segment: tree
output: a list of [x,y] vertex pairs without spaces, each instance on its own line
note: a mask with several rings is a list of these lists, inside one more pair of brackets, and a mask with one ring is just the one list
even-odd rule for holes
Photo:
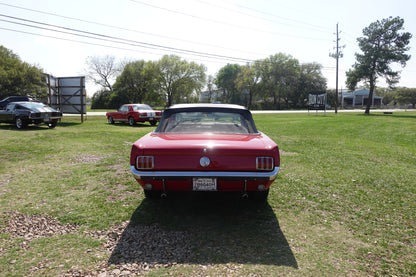
[[92,98],[91,110],[92,109],[103,109],[110,108],[109,105],[111,97],[111,92],[107,90],[100,90],[102,91],[95,92]]
[[260,72],[261,65],[261,61],[256,61],[253,65],[248,64],[245,66],[241,67],[241,70],[237,77],[236,82],[236,88],[240,91],[247,91],[248,95],[248,98],[245,104],[249,110],[252,108],[253,97],[258,93],[260,85],[261,79],[261,70]]
[[241,104],[241,91],[238,90],[236,86],[236,82],[238,75],[241,71],[241,66],[237,64],[228,64],[221,68],[218,73],[216,79],[215,84],[216,82],[217,87],[223,90],[223,101],[226,102],[236,104]]
[[162,95],[167,101],[167,107],[174,103],[187,102],[194,98],[194,93],[198,93],[204,85],[206,77],[205,73],[206,69],[204,65],[186,61],[175,55],[165,55],[157,63],[157,74],[156,72],[157,80],[157,84]]
[[113,91],[112,85],[120,70],[118,65],[115,60],[114,56],[105,55],[107,56],[98,56],[88,57],[86,61],[87,66],[87,70],[86,74],[95,84],[101,86],[102,89],[106,90]]
[[211,75],[208,76],[207,84],[208,98],[208,102],[212,102],[213,100],[216,88],[215,84],[215,80],[213,76]]
[[0,45],[0,99],[10,96],[16,96],[25,95],[33,97],[40,100],[46,98],[47,94],[47,89],[45,75],[41,69],[20,60],[19,56],[15,54],[10,50]]
[[381,97],[382,97],[382,104],[387,105],[394,100],[395,92],[391,87],[377,87],[374,93]]
[[294,92],[296,88],[298,77],[299,79],[299,61],[291,56],[281,53],[273,55],[263,61],[262,72],[263,92],[265,97],[270,96],[273,100],[273,108],[280,109],[282,100],[283,99],[286,103],[287,108],[289,104],[288,96]]
[[300,71],[298,83],[298,87],[295,94],[294,92],[291,96],[292,97],[291,101],[296,104],[295,107],[304,107],[306,103],[304,100],[309,98],[309,92],[320,91],[326,91],[326,80],[321,71],[322,69],[322,65],[315,63],[307,63],[300,65]]
[[416,88],[400,88],[395,92],[395,96],[394,98],[398,103],[403,104],[412,104],[413,108],[415,108],[416,104]]
[[117,78],[115,83],[113,87],[114,91],[119,95],[124,95],[128,102],[133,103],[143,103],[147,96],[154,91],[155,77],[156,79],[154,62],[146,62],[143,60],[132,62],[126,64],[121,74]]
[[412,36],[409,32],[400,32],[403,28],[404,20],[398,17],[394,18],[390,17],[386,19],[372,23],[367,27],[363,29],[363,37],[357,38],[362,54],[356,53],[356,62],[350,70],[346,73],[347,77],[347,84],[350,90],[354,90],[358,82],[363,80],[369,83],[369,100],[366,108],[365,113],[369,115],[373,96],[378,77],[384,77],[389,85],[391,86],[397,83],[399,79],[399,72],[392,69],[390,64],[395,63],[399,63],[403,68],[411,57],[405,53],[410,49],[408,45]]
[[382,96],[382,102],[384,105],[388,105],[390,103],[394,100],[395,100],[395,93],[391,92],[387,93],[383,95]]

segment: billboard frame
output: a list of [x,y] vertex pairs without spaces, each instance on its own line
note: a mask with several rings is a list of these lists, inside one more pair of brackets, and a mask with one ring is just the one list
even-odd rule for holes
[[86,99],[85,80],[85,76],[65,77],[55,77],[46,73],[47,84],[48,90],[48,103],[51,107],[56,109],[64,113],[73,114],[81,114],[81,122],[85,121],[84,120],[84,115],[86,115]]

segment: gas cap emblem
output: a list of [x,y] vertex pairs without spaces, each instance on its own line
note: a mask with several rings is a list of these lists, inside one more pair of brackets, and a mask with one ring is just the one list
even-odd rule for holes
[[210,164],[210,159],[208,157],[204,156],[200,159],[200,165],[203,167],[208,167]]

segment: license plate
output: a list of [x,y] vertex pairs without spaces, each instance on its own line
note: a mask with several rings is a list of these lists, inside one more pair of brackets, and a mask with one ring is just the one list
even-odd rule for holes
[[193,178],[193,190],[196,191],[216,191],[217,189],[217,179],[215,178]]
[[151,121],[154,119],[152,117],[148,119]]

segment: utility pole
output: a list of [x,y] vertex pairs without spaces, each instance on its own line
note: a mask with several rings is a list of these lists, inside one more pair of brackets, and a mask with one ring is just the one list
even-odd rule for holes
[[[339,42],[340,38],[339,39],[338,22],[336,25],[336,49],[335,53],[330,53],[329,56],[335,58],[336,60],[336,98],[335,113],[337,113],[338,109],[338,76],[339,62],[339,58],[343,58],[343,54],[340,50]],[[344,46],[340,47],[342,48],[346,47]]]

